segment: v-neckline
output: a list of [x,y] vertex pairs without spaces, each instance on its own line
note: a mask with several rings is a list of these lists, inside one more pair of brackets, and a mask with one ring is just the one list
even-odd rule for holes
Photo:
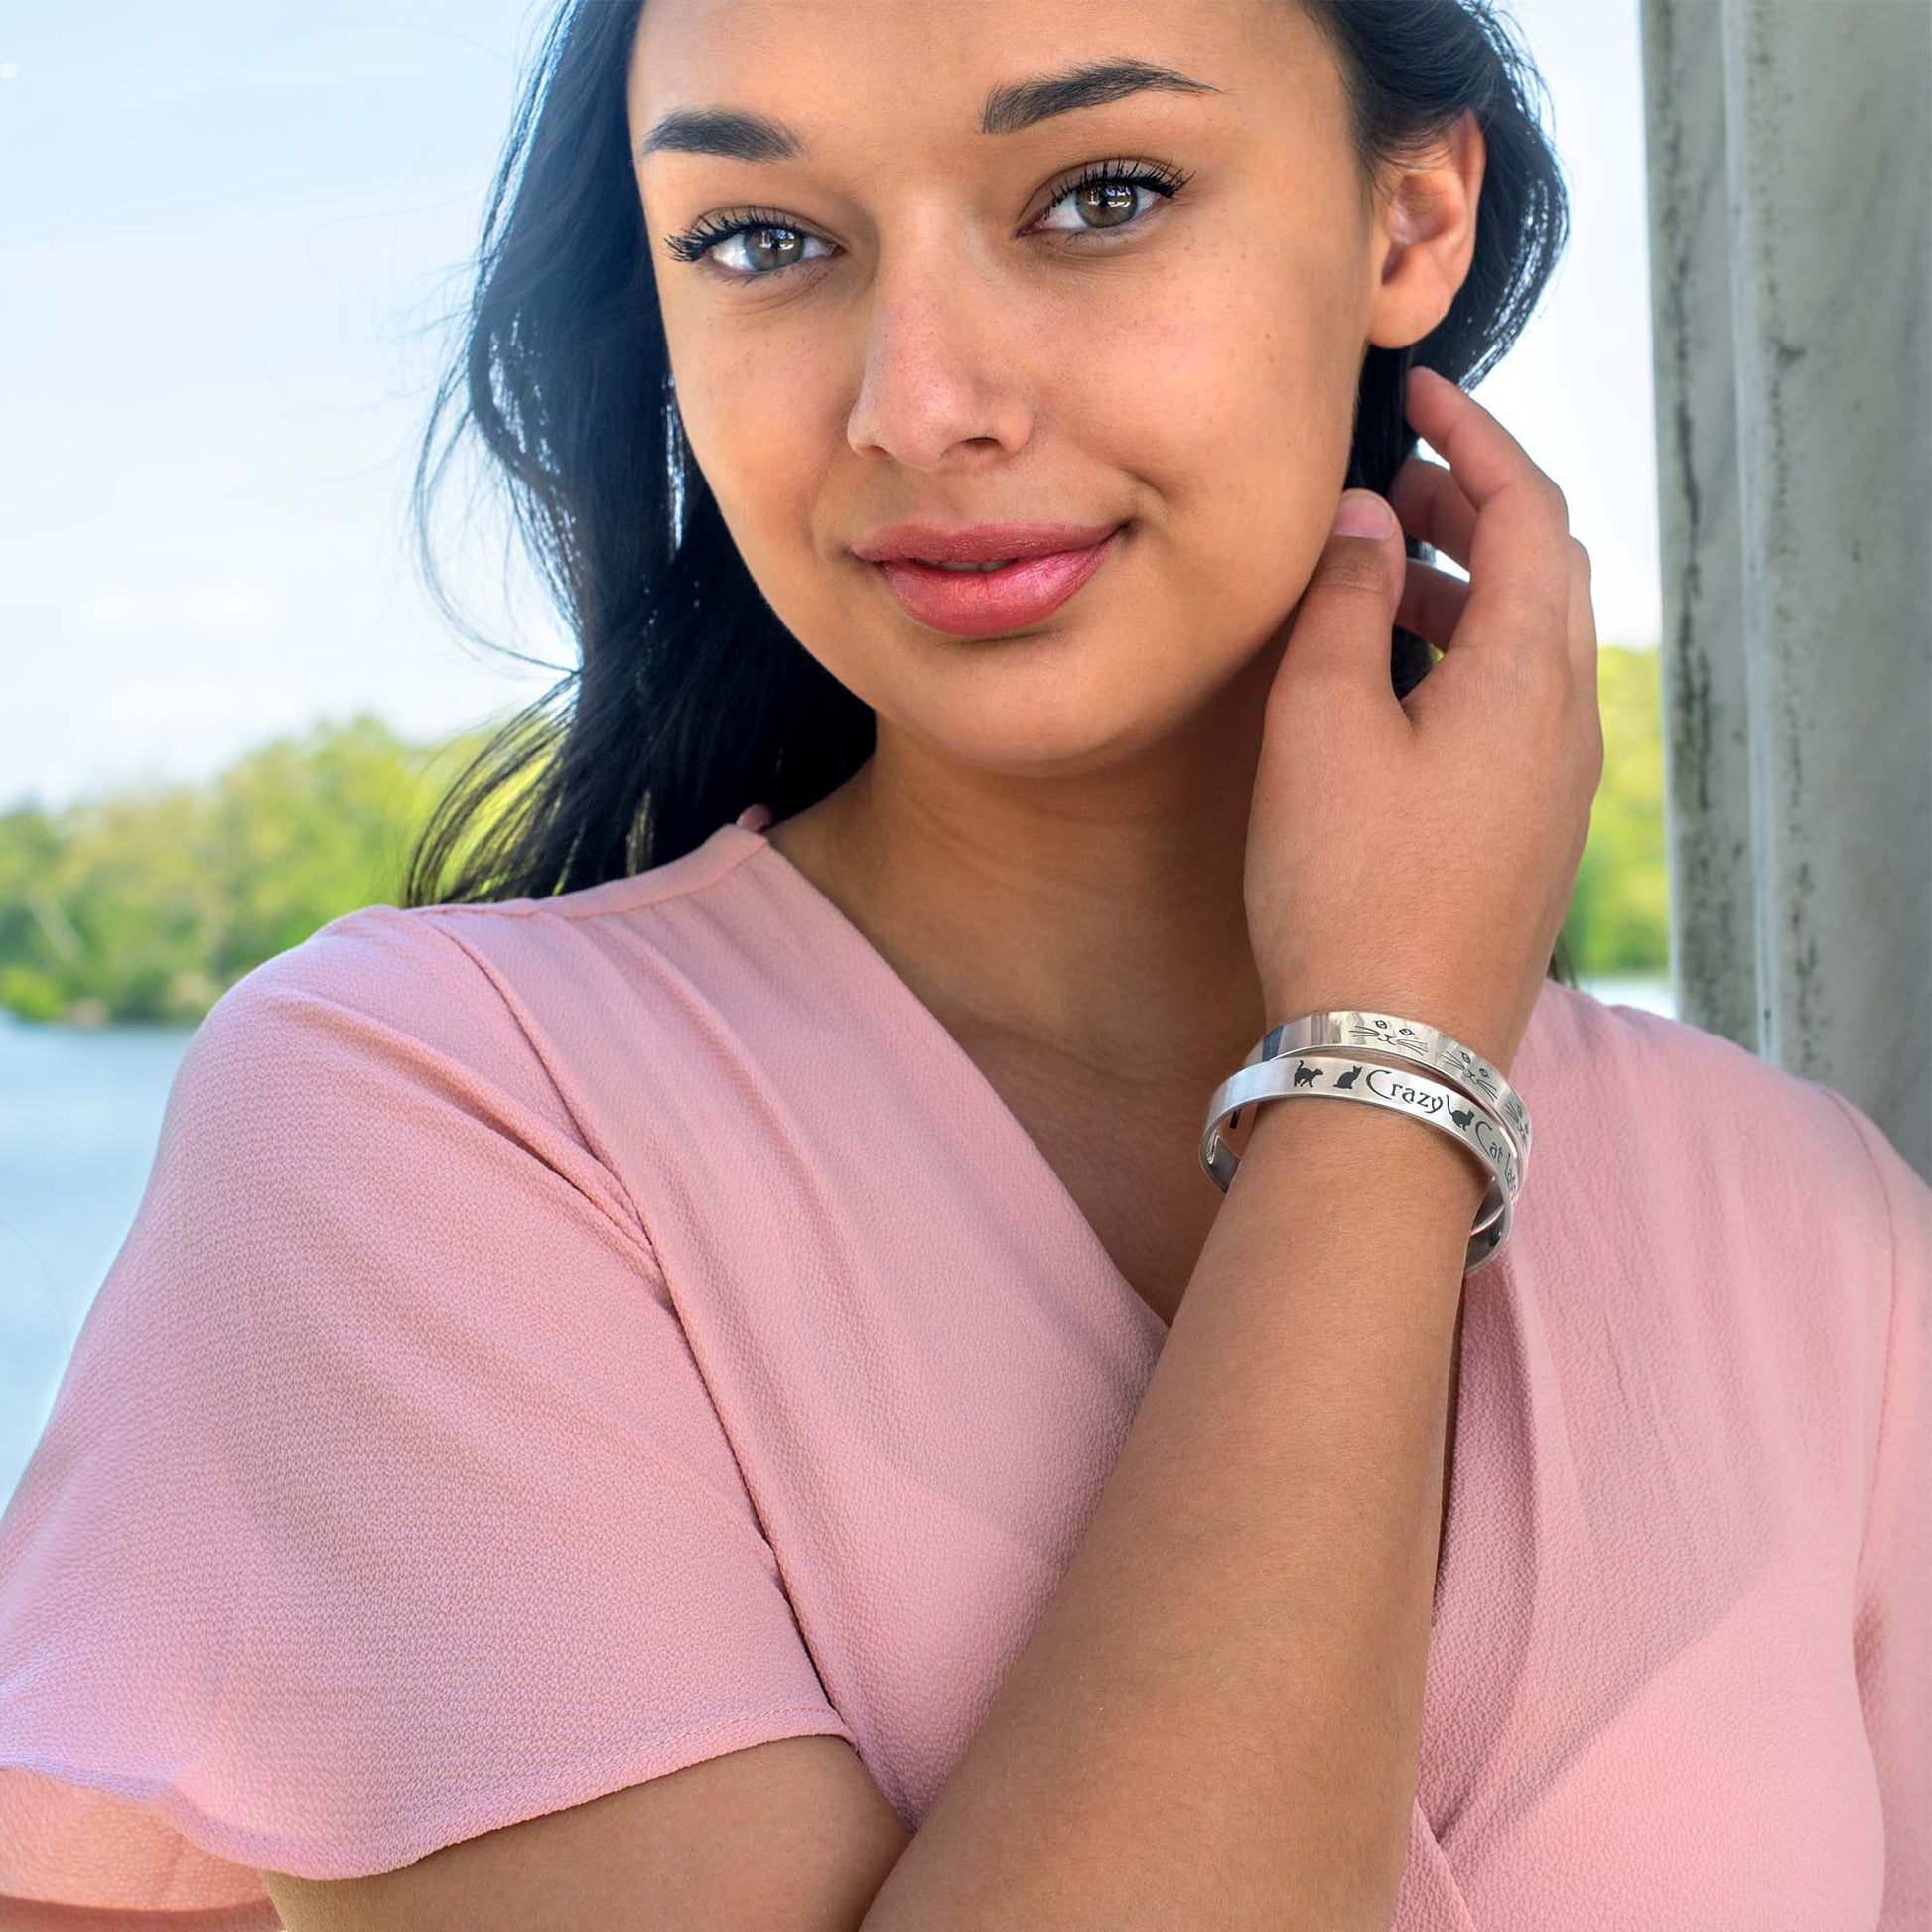
[[900,1028],[920,1037],[949,1071],[949,1087],[991,1118],[1035,1177],[1035,1190],[1052,1203],[1056,1217],[1071,1229],[1114,1296],[1132,1305],[1146,1343],[1157,1356],[1171,1331],[1168,1323],[1125,1276],[1055,1168],[980,1065],[859,926],[765,835],[773,814],[767,805],[749,805],[723,832],[752,841],[789,890],[855,964],[858,975],[880,986]]
[[[954,1089],[993,1121],[1035,1178],[1035,1188],[1089,1254],[1095,1277],[1115,1302],[1130,1305],[1150,1369],[1171,1333],[1170,1327],[1120,1270],[1077,1201],[1028,1130],[970,1054],[865,933],[827,895],[764,834],[774,815],[767,805],[755,803],[719,830],[718,837],[740,845],[747,859],[762,855],[771,875],[849,960],[857,977],[874,982],[899,1028],[922,1040],[949,1071]],[[1471,1401],[1471,1365],[1479,1352],[1470,1348],[1465,1324],[1453,1457],[1431,1611],[1432,1649],[1448,1614],[1464,1615],[1453,1581],[1471,1559],[1465,1553],[1475,1429],[1483,1426],[1488,1403]],[[1413,1882],[1420,1890],[1445,1891],[1466,1912],[1419,1787],[1411,1805]],[[1504,1262],[1498,1256],[1486,1286],[1492,1295],[1504,1292],[1494,1273]],[[1425,1729],[1423,1775],[1427,1777],[1430,1736]],[[1434,1700],[1425,1689],[1425,1715],[1434,1715]]]
[[[858,975],[878,984],[899,1027],[921,1038],[950,1072],[950,1085],[991,1119],[1035,1176],[1036,1189],[1086,1250],[1108,1296],[1131,1306],[1149,1362],[1157,1359],[1172,1329],[1120,1270],[1088,1218],[1035,1139],[971,1055],[865,933],[826,894],[765,835],[773,816],[767,804],[754,804],[721,829],[721,834],[751,842],[749,852],[762,855],[789,892],[851,959]],[[1437,1621],[1462,1538],[1453,1533],[1458,1516],[1465,1512],[1472,1420],[1468,1398],[1472,1360],[1465,1322],[1454,1437],[1445,1521],[1440,1541],[1433,1623]]]

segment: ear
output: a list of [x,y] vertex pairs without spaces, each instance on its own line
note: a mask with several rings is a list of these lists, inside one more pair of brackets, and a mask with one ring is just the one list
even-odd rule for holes
[[1486,141],[1474,111],[1470,109],[1430,151],[1390,167],[1378,184],[1369,247],[1371,285],[1365,335],[1370,345],[1388,348],[1408,347],[1430,334],[1446,317],[1469,270],[1476,238],[1476,215],[1486,164]]

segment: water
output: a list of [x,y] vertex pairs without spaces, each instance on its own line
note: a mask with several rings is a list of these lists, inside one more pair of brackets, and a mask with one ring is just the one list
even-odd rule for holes
[[[170,1083],[192,1030],[32,1028],[0,1014],[0,1496],[10,1495],[50,1413],[57,1387],[95,1292],[132,1224],[151,1166]],[[1606,979],[1585,982],[1596,998],[1672,1013],[1668,982]]]
[[115,1028],[85,1030],[24,1025],[0,1013],[0,1494],[10,1494],[48,1416],[56,1387],[94,1295],[133,1219],[152,1164],[167,1092],[191,1030]]

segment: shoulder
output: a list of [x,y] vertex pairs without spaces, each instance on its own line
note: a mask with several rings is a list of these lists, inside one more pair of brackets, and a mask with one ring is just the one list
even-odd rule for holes
[[578,977],[619,932],[628,958],[669,959],[684,931],[718,931],[728,906],[744,918],[759,905],[734,889],[720,892],[760,845],[730,824],[695,848],[634,875],[555,896],[406,907],[375,903],[342,915],[248,973],[222,996],[203,1026],[211,1038],[268,1032],[300,1013],[316,1019],[324,1008],[365,1019],[458,1050],[483,1050],[516,1032],[528,989]]
[[426,1210],[471,1195],[500,1218],[530,1190],[523,1175],[540,1169],[553,1190],[635,1241],[643,1238],[636,1204],[610,1172],[573,1101],[571,1070],[527,1019],[514,984],[496,965],[493,933],[518,915],[492,907],[405,908],[374,904],[343,916],[246,974],[220,997],[191,1038],[170,1094],[154,1171],[163,1191],[238,1213],[241,1201],[303,1203],[305,1215],[354,1216],[371,1228],[405,1194]]
[[1540,1003],[1522,1087],[1536,1135],[1524,1201],[1543,1186],[1545,1214],[1568,1236],[1590,1232],[1661,1279],[1680,1279],[1688,1262],[1712,1285],[1726,1283],[1763,1313],[1882,1331],[1892,1294],[1894,1227],[1903,1194],[1924,1186],[1865,1113],[1826,1083],[1785,1069],[1723,1036],[1680,1020],[1552,983]]
[[771,913],[742,868],[760,843],[729,826],[686,854],[625,878],[552,897],[413,907],[373,904],[341,916],[245,975],[220,997],[190,1040],[171,1094],[159,1157],[193,1153],[202,1169],[246,1175],[277,1160],[322,1189],[335,1176],[372,1175],[391,1187],[402,1173],[537,1159],[634,1231],[641,1214],[609,1168],[614,1127],[600,1096],[616,1042],[651,1041],[650,1076],[661,1084],[678,1079],[690,1028],[678,1018],[736,948],[758,950]]
[[1552,982],[1539,1004],[1521,1084],[1536,1134],[1524,1203],[1533,1210],[1540,1183],[1553,1249],[1615,1257],[1646,1283],[1700,1281],[1757,1328],[1774,1321],[1816,1356],[1842,1362],[1869,1389],[1881,1381],[1902,1320],[1922,1330],[1932,1250],[1932,1189],[1865,1111],[1827,1083],[1789,1071],[1724,1037],[1668,1016],[1595,998]]
[[435,1056],[447,1071],[466,1068],[544,1112],[557,1113],[567,1079],[553,1035],[534,1016],[563,1002],[598,1011],[593,985],[620,932],[627,992],[637,993],[661,977],[682,908],[732,870],[747,846],[711,842],[680,858],[633,876],[551,897],[406,907],[375,903],[342,915],[246,974],[215,1002],[191,1043],[183,1071],[192,1078],[234,1077],[288,1052],[341,1069],[403,1057]]
[[1753,1199],[1768,1207],[1788,1195],[1791,1182],[1813,1185],[1851,1178],[1869,1194],[1868,1162],[1851,1104],[1822,1082],[1793,1073],[1725,1037],[1678,1019],[1549,982],[1538,1005],[1524,1085],[1535,1126],[1538,1095],[1575,1148],[1615,1149],[1648,1167],[1660,1161],[1687,1164],[1693,1175],[1732,1200]]
[[297,1008],[328,1007],[397,1026],[435,1030],[435,1019],[452,1011],[474,1016],[491,1007],[489,982],[452,932],[445,908],[408,909],[377,903],[356,909],[326,924],[299,943],[258,965],[227,989],[210,1011],[201,1030],[213,1035],[268,1028]]
[[445,1081],[467,1077],[496,1083],[521,1102],[547,1110],[550,1082],[490,972],[441,912],[373,904],[341,917],[245,974],[218,999],[190,1040],[177,1080],[176,1103],[202,1093],[233,1106],[270,1091],[299,1089],[312,1117],[325,1095],[368,1096],[380,1070],[440,1071]]

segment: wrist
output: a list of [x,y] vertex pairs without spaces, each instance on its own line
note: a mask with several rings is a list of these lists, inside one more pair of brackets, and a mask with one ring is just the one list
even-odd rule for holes
[[1488,1190],[1491,1176],[1478,1156],[1459,1140],[1426,1121],[1391,1110],[1303,1095],[1259,1102],[1248,1125],[1230,1143],[1245,1167],[1249,1154],[1280,1144],[1291,1147],[1293,1168],[1312,1185],[1374,1193],[1392,1185],[1410,1190],[1421,1185],[1435,1190],[1463,1213],[1464,1227],[1472,1221]]

